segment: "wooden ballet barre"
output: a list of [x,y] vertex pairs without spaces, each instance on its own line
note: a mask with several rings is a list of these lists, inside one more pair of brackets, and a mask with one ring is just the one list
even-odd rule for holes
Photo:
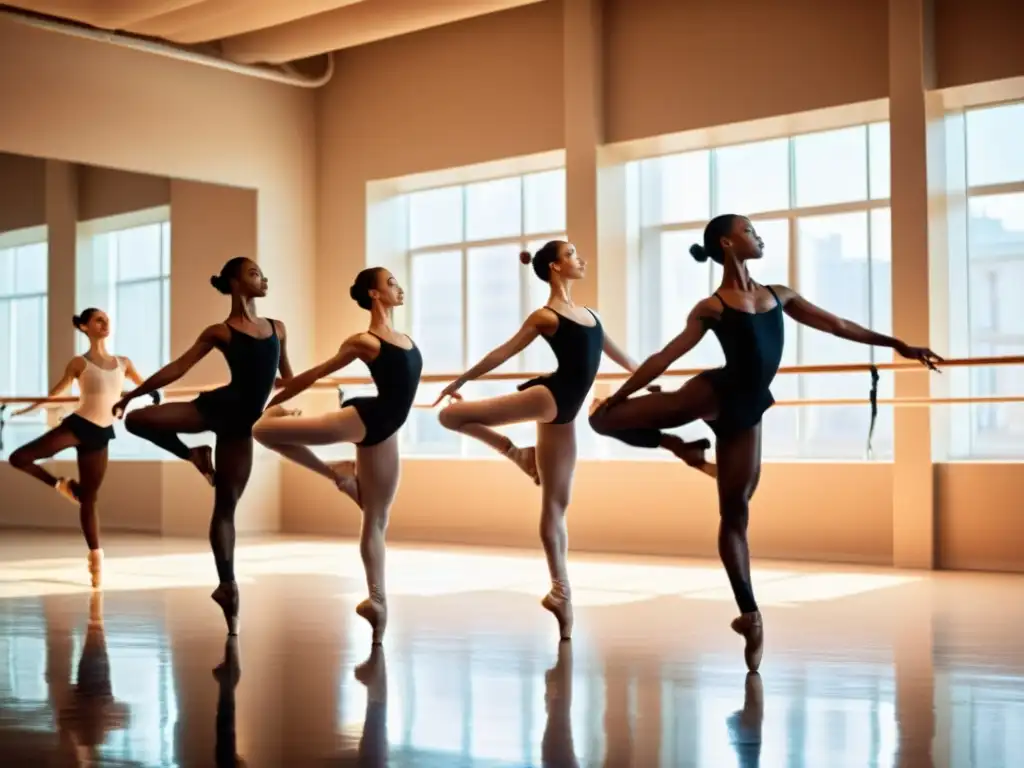
[[[882,363],[830,364],[791,366],[780,367],[778,374],[812,374],[869,372],[873,368],[879,371],[925,371],[920,363],[909,361],[895,361]],[[1022,400],[1011,398],[907,398],[877,401],[881,405],[926,405],[1017,402]],[[1004,356],[998,357],[959,358],[943,360],[940,368],[976,366],[1024,365],[1024,356]],[[78,402],[79,398],[75,396],[44,397],[34,396],[0,397],[0,405],[40,403],[49,406]],[[365,386],[373,384],[369,376],[349,376],[324,379],[313,384],[309,389],[334,390],[341,386]],[[510,371],[483,375],[475,381],[522,381],[545,375],[549,372]],[[223,385],[210,384],[202,386],[192,386],[161,390],[164,399],[179,399],[196,395]],[[858,405],[866,402],[858,399],[778,401],[775,405]],[[436,373],[421,375],[421,383],[449,383],[458,377],[459,373]],[[672,377],[691,377],[709,370],[702,368],[666,370],[659,378]],[[631,375],[624,372],[598,372],[596,381],[624,381]]]
[[[873,368],[870,363],[830,364],[790,366],[779,367],[778,374],[814,374],[868,372]],[[1024,356],[970,358],[948,359],[941,363],[940,368],[974,366],[1024,365]],[[523,381],[545,375],[550,372],[512,372],[488,373],[475,381]],[[350,376],[325,379],[313,385],[314,388],[332,388],[345,385],[367,385],[372,383],[369,377]],[[874,364],[874,369],[881,371],[922,371],[926,370],[920,363],[909,361],[894,361]],[[458,373],[443,373],[439,374],[422,374],[420,383],[449,383],[458,377]],[[705,372],[707,368],[669,369],[658,378],[673,377],[690,377]],[[601,372],[597,374],[596,381],[625,381],[631,374],[624,372]]]

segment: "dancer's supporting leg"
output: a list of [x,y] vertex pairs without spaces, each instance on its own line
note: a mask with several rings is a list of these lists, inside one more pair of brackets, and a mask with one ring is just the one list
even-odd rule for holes
[[533,447],[519,448],[507,437],[496,431],[493,427],[532,421],[547,422],[555,418],[557,409],[553,396],[545,386],[533,386],[527,389],[503,396],[473,401],[457,401],[446,406],[439,414],[440,423],[447,428],[475,438],[510,459],[539,485],[540,481],[536,465],[536,451]]
[[598,408],[590,417],[590,425],[597,433],[614,438],[634,447],[666,449],[688,464],[714,477],[715,467],[704,460],[704,452],[710,445],[704,440],[688,442],[676,435],[667,434],[661,430],[679,427],[697,420],[714,418],[718,408],[718,398],[710,382],[700,377],[694,377],[676,391],[650,393],[632,397],[610,408]]
[[262,445],[332,481],[343,492],[359,504],[359,491],[354,461],[345,461],[328,464],[315,455],[309,446],[343,443],[357,443],[365,438],[366,429],[356,409],[350,405],[337,411],[318,416],[308,417],[295,416],[283,407],[277,406],[267,410],[254,427],[253,436]]
[[382,443],[367,447],[357,446],[357,463],[359,493],[363,515],[360,537],[360,553],[363,561],[369,597],[357,606],[357,613],[371,625],[373,644],[381,644],[387,621],[387,610],[385,580],[385,537],[390,511],[398,486],[400,475],[399,443],[398,435],[394,434]]
[[554,614],[559,624],[560,638],[565,641],[571,638],[573,623],[573,611],[567,565],[568,537],[566,515],[570,499],[577,452],[575,423],[563,424],[538,424],[537,459],[542,492],[542,508],[540,524],[540,534],[548,565],[552,585],[551,590],[542,600],[542,606]]
[[73,502],[77,500],[76,495],[78,488],[77,483],[61,478],[57,478],[35,462],[50,458],[65,449],[79,445],[78,438],[66,427],[60,425],[12,452],[8,461],[13,467],[26,473],[54,489]]
[[738,434],[718,441],[717,446],[718,478],[718,491],[721,515],[718,542],[719,553],[729,579],[735,599],[741,615],[731,623],[733,630],[745,638],[745,661],[750,671],[757,671],[763,654],[763,629],[762,620],[753,592],[750,571],[750,556],[747,535],[749,504],[759,479],[761,462],[761,428],[759,424]]
[[80,508],[80,522],[83,535],[89,549],[88,563],[92,586],[96,588],[100,587],[103,555],[99,539],[99,523],[96,511],[96,503],[99,489],[103,481],[108,463],[108,449],[106,447],[96,450],[84,451],[80,448],[77,453],[77,460],[79,476],[77,491]]
[[249,479],[252,467],[253,447],[252,439],[247,436],[218,436],[216,443],[216,458],[215,503],[210,525],[209,537],[220,584],[210,597],[222,608],[227,622],[229,635],[237,635],[239,607],[239,592],[234,571],[235,529],[235,510]]
[[207,446],[190,448],[181,441],[177,434],[197,434],[210,429],[201,413],[193,403],[180,402],[149,406],[131,411],[125,418],[125,427],[130,433],[147,440],[181,459],[193,464],[212,486],[215,481],[211,447]]

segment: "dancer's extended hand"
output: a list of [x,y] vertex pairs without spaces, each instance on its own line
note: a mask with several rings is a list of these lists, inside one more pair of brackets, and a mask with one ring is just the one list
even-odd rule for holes
[[124,416],[127,406],[133,398],[129,395],[124,395],[112,408],[112,413],[115,418],[120,419]]
[[433,404],[432,407],[436,407],[446,398],[453,401],[461,400],[462,396],[458,392],[462,385],[459,381],[455,381],[445,387],[440,394],[437,399]]
[[938,372],[937,364],[944,362],[942,358],[927,347],[914,347],[901,342],[895,348],[896,352],[906,359],[915,360],[921,363],[931,370]]

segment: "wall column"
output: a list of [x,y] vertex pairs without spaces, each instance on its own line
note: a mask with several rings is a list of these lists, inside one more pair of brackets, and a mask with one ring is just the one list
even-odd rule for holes
[[[48,343],[47,376],[50,388],[56,384],[69,362],[76,355],[75,332],[71,320],[76,311],[76,262],[78,203],[78,179],[77,168],[74,164],[55,160],[46,160],[45,177],[45,205],[48,245],[48,290],[47,303]],[[52,409],[48,412],[52,419],[56,417],[57,411]]]
[[566,197],[567,235],[588,263],[587,278],[576,286],[574,300],[578,303],[597,307],[599,291],[598,279],[598,147],[603,143],[602,6],[600,0],[563,0],[564,136],[566,159]]
[[[929,156],[942,155],[930,130],[930,110],[927,91],[935,86],[933,18],[932,0],[889,0],[889,41],[890,87],[893,328],[894,335],[916,345],[930,344],[930,307]],[[927,408],[896,408],[895,413],[895,453],[893,467],[893,564],[898,567],[932,569],[935,564],[935,513],[931,431],[931,414]],[[931,376],[923,370],[896,374],[895,391],[896,397],[929,397]]]

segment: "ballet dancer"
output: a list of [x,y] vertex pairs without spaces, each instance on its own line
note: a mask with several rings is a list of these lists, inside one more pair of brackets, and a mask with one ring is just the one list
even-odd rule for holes
[[[231,297],[231,311],[224,322],[207,327],[185,353],[159,371],[114,406],[115,415],[123,413],[131,399],[164,387],[178,380],[214,349],[222,351],[230,371],[230,384],[203,393],[192,401],[170,403],[133,410],[124,420],[128,431],[193,464],[215,489],[215,501],[209,535],[220,584],[211,596],[224,613],[230,636],[238,632],[239,594],[234,571],[235,509],[251,474],[253,453],[252,426],[259,418],[276,381],[278,370],[286,381],[292,374],[286,347],[286,330],[282,322],[257,316],[256,299],[267,295],[268,281],[257,264],[244,256],[227,261],[220,273],[209,280],[216,290]],[[190,448],[177,436],[210,431],[216,435],[216,463],[209,446]]]
[[[443,390],[434,405],[446,398],[452,401],[439,413],[440,422],[444,427],[478,439],[509,459],[542,488],[540,533],[552,581],[551,591],[540,601],[558,620],[561,639],[571,638],[573,615],[567,565],[568,534],[565,519],[576,461],[575,419],[595,380],[603,352],[631,373],[637,366],[604,332],[600,319],[592,310],[576,306],[571,299],[571,283],[584,277],[585,263],[572,244],[565,241],[549,241],[532,257],[525,251],[519,256],[524,265],[531,265],[538,278],[550,284],[550,294],[546,305],[532,313],[512,338],[489,353]],[[557,360],[557,371],[520,384],[516,393],[472,402],[462,401],[458,392],[462,386],[499,366],[531,344],[539,335],[545,337]],[[492,427],[531,421],[537,422],[537,447],[521,448]]]
[[[108,464],[108,444],[115,436],[111,408],[123,395],[123,387],[126,377],[138,386],[144,382],[128,357],[110,355],[105,346],[111,330],[110,318],[102,310],[91,307],[72,317],[73,326],[89,338],[89,350],[69,361],[61,378],[51,390],[49,398],[64,394],[77,380],[80,392],[79,404],[75,411],[64,418],[59,425],[13,452],[9,459],[11,465],[53,488],[63,497],[79,506],[81,530],[88,546],[88,568],[93,588],[101,587],[103,552],[101,548],[96,503]],[[79,479],[58,478],[36,463],[71,447],[76,449]],[[44,406],[46,402],[37,402],[15,412],[11,416],[23,415]],[[155,391],[150,394],[155,404],[159,402],[160,395]]]
[[[253,435],[264,446],[332,481],[340,490],[351,498],[362,511],[360,550],[366,574],[368,597],[357,606],[356,612],[371,625],[373,644],[381,643],[387,622],[384,539],[390,510],[399,482],[398,432],[407,419],[414,402],[422,368],[421,352],[408,336],[395,332],[392,323],[393,308],[404,304],[404,292],[393,275],[381,266],[361,270],[350,289],[351,298],[371,315],[367,331],[348,337],[331,358],[289,380],[270,402]],[[344,401],[340,410],[319,416],[305,417],[289,414],[280,406],[321,379],[358,360],[366,364],[377,389],[376,397],[358,397]],[[328,464],[318,458],[309,446],[352,442],[356,447],[356,460]]]
[[[769,387],[778,369],[783,351],[783,312],[802,324],[857,343],[889,347],[905,358],[916,360],[933,370],[941,359],[926,347],[912,347],[901,340],[871,331],[820,309],[784,285],[762,286],[751,279],[746,262],[761,258],[764,245],[748,218],[727,213],[711,220],[704,231],[703,246],[694,244],[689,251],[699,263],[711,259],[724,267],[720,289],[694,306],[681,333],[651,357],[613,394],[595,408],[589,420],[595,431],[636,447],[657,448],[663,444],[665,430],[703,419],[716,435],[717,483],[720,509],[719,552],[741,615],[732,622],[732,629],[745,638],[745,661],[750,671],[757,671],[763,652],[763,623],[751,586],[749,545],[747,540],[748,506],[759,482],[761,467],[761,421],[764,412],[774,403]],[[717,335],[726,359],[725,366],[693,377],[676,391],[629,397],[662,374],[702,339],[709,328]]]

